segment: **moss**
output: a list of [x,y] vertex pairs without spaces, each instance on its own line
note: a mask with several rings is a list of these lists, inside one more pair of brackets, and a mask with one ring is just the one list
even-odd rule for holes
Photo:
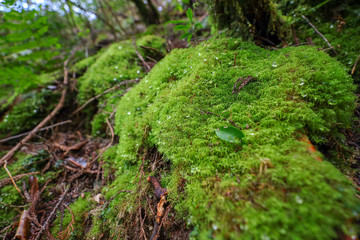
[[[317,161],[307,150],[307,146],[298,139],[304,134],[317,144],[342,137],[341,131],[349,126],[355,106],[354,86],[344,67],[335,60],[311,47],[288,48],[275,51],[269,51],[230,38],[218,37],[195,48],[175,50],[155,67],[137,86],[120,100],[116,118],[116,131],[120,138],[117,153],[117,160],[114,166],[118,169],[117,178],[107,190],[108,198],[120,189],[133,189],[132,183],[141,162],[143,149],[155,146],[171,164],[171,171],[161,179],[170,191],[169,198],[178,213],[191,226],[196,226],[199,239],[278,239],[286,237],[290,239],[334,239],[339,232],[349,232],[355,228],[351,221],[359,216],[358,201],[354,196],[354,190],[350,182],[330,163]],[[230,124],[223,117],[233,121],[238,125],[245,126],[246,144],[242,147],[220,140],[213,130]],[[124,215],[136,206],[132,194],[123,194],[115,202],[119,213],[115,222],[109,220],[109,224],[120,229],[125,220]],[[232,93],[235,82],[243,76],[253,76],[252,80],[236,94]],[[210,112],[222,116],[218,117],[203,112]],[[179,183],[186,181],[182,188]],[[235,53],[237,57],[234,66]],[[150,160],[145,159],[148,165]]]
[[[333,56],[345,65],[345,66],[350,72],[360,52],[360,47],[358,43],[360,40],[359,34],[360,30],[359,5],[358,1],[337,2],[335,1],[313,1],[301,0],[301,4],[295,4],[292,2],[278,1],[279,3],[278,7],[287,18],[291,18],[294,25],[297,29],[296,33],[301,42],[306,42],[308,37],[310,37],[315,45],[323,49],[327,49],[326,52]],[[305,15],[325,37],[334,48],[338,54],[334,54],[322,37],[317,33],[314,30],[306,21],[301,18],[301,15]],[[359,67],[355,73],[359,74]]]
[[45,89],[43,89],[40,91],[35,90],[20,96],[20,101],[10,111],[6,113],[3,119],[0,123],[0,137],[4,137],[10,135],[12,135],[29,130],[33,128],[51,111],[53,107],[52,103],[58,100],[58,93]]
[[[116,84],[124,80],[136,79],[144,77],[144,71],[140,65],[140,61],[136,55],[134,44],[129,40],[113,44],[89,60],[83,60],[84,62],[78,63],[77,69],[81,68],[86,65],[90,65],[88,69],[82,77],[78,81],[79,94],[78,95],[78,100],[80,104],[84,103],[85,101],[94,96],[102,93]],[[98,110],[98,114],[93,117],[91,125],[92,133],[94,135],[101,136],[104,132],[106,125],[105,117],[109,115],[114,109],[122,92],[127,86],[122,87],[124,88],[107,94],[100,98],[97,106]],[[164,40],[156,36],[148,35],[138,40],[139,43],[162,50],[163,48]]]
[[[12,206],[7,206],[0,203],[0,208],[1,212],[0,217],[0,228],[4,228],[14,221],[13,219],[20,216],[22,208],[13,207],[26,204],[25,203],[23,198],[12,184],[0,188],[0,201],[4,203]],[[40,171],[41,167],[44,167],[38,162],[48,156],[45,152],[41,152],[34,156],[30,155],[26,155],[20,152],[15,155],[17,160],[7,165],[7,168],[10,172],[13,177],[22,174],[30,172]],[[9,177],[6,171],[2,169],[0,172],[0,180],[4,179]],[[27,182],[28,179],[24,178],[16,182],[17,186],[21,186],[23,181]],[[41,179],[40,179],[39,183],[41,184],[45,182]]]
[[[65,213],[62,222],[63,230],[67,228],[71,222],[74,216],[74,222],[72,223],[73,231],[71,228],[71,234],[68,239],[84,239],[85,229],[86,224],[85,223],[90,217],[89,212],[92,208],[91,199],[89,194],[85,194],[84,198],[80,197],[74,202],[69,205],[70,208],[73,214],[73,217],[69,210],[65,210]],[[51,231],[56,237],[60,231],[61,222],[61,218],[57,217],[53,224]]]
[[78,62],[74,65],[72,66],[71,70],[76,72],[80,72],[87,69],[88,68],[93,64],[102,53],[105,50],[101,49],[98,53],[92,56],[85,58]]
[[[166,48],[165,39],[160,38],[154,35],[147,35],[143,37],[136,41],[136,44],[139,46],[151,47],[157,50],[163,54],[164,56],[166,52]],[[147,56],[157,60],[160,60],[162,56],[159,56],[159,53],[156,52],[151,50],[146,49],[139,47],[139,51],[144,58]]]

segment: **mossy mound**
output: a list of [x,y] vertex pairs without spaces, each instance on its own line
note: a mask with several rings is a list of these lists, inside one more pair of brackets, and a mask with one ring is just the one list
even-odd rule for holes
[[[175,50],[157,65],[138,85],[122,98],[118,105],[116,117],[116,131],[120,138],[116,160],[112,164],[117,170],[117,178],[112,185],[104,189],[105,196],[113,195],[120,189],[138,190],[133,181],[144,156],[144,169],[151,164],[147,151],[155,148],[163,155],[162,160],[170,165],[171,171],[149,170],[145,174],[154,174],[161,178],[162,184],[168,188],[170,201],[179,214],[194,230],[191,235],[201,239],[332,239],[343,233],[351,234],[355,227],[351,221],[359,216],[359,202],[354,195],[354,190],[350,182],[331,163],[317,161],[315,155],[308,152],[307,145],[298,139],[306,134],[315,143],[325,143],[330,139],[342,138],[341,130],[350,126],[352,116],[355,105],[354,86],[344,67],[335,60],[311,47],[286,48],[276,51],[268,51],[236,39],[218,37],[194,48]],[[118,219],[106,222],[118,227],[126,221],[126,217],[138,210],[132,194],[123,194],[112,201],[112,216]],[[243,127],[246,141],[243,146],[223,141],[215,135],[215,129],[230,125],[229,120]],[[234,85],[239,78],[252,76],[250,82],[233,94]]]
[[[94,56],[87,58],[75,65],[74,69],[79,71],[87,67],[88,68],[84,75],[78,80],[78,87],[79,91],[78,98],[79,103],[82,104],[90,98],[101,93],[124,80],[137,79],[142,78],[145,74],[142,67],[140,65],[141,61],[137,56],[135,52],[135,46],[131,40],[128,40],[113,44],[106,49],[104,49]],[[101,135],[102,131],[106,125],[105,117],[111,113],[118,101],[120,95],[126,87],[125,85],[122,89],[107,94],[100,98],[97,107],[100,111],[96,114],[92,120],[92,135]],[[135,45],[148,44],[147,46],[155,48],[162,52],[165,40],[159,37],[153,36],[152,35],[139,38]],[[146,55],[143,56],[145,59]]]

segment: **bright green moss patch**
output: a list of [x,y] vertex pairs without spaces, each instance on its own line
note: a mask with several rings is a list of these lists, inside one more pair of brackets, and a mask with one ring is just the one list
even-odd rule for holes
[[[353,82],[342,65],[324,53],[310,47],[288,48],[276,51],[270,51],[233,39],[218,37],[195,48],[175,50],[163,60],[133,89],[119,101],[116,119],[116,131],[120,138],[117,153],[117,160],[113,167],[118,169],[117,178],[107,191],[110,197],[120,189],[134,189],[133,181],[145,150],[155,146],[160,154],[164,155],[163,159],[171,164],[171,171],[161,174],[163,183],[168,188],[170,201],[179,214],[196,230],[192,235],[200,239],[214,238],[219,239],[327,239],[336,238],[340,231],[348,233],[356,228],[351,221],[358,217],[359,211],[352,184],[329,162],[318,162],[307,150],[307,146],[299,140],[303,133],[314,143],[320,144],[342,137],[341,130],[350,126],[355,103]],[[215,129],[232,124],[222,118],[226,118],[243,127],[246,142],[243,146],[223,141],[216,136]],[[131,213],[136,206],[132,204],[134,196],[130,194],[118,195],[119,211]],[[233,93],[235,83],[240,77],[253,76],[247,84]],[[118,229],[125,220],[124,213],[118,215],[116,225]],[[145,159],[146,164],[150,164],[150,159]]]
[[[81,69],[88,65],[89,67],[85,73],[78,81],[79,92],[78,97],[79,103],[82,104],[90,98],[101,93],[124,80],[137,79],[141,78],[145,75],[143,69],[140,65],[141,61],[136,55],[135,48],[132,41],[128,40],[113,44],[96,55],[80,62],[76,65],[76,69]],[[105,117],[110,115],[117,103],[122,91],[128,86],[124,86],[123,88],[107,94],[100,98],[97,107],[99,111],[92,120],[91,127],[93,135],[103,135],[106,124]],[[164,40],[155,36],[146,36],[138,40],[137,45],[142,44],[148,44],[147,46],[163,50]]]

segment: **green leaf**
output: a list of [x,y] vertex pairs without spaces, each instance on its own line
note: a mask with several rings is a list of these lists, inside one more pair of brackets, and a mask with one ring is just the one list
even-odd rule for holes
[[193,12],[191,8],[188,8],[186,12],[186,14],[191,23],[193,22]]
[[183,31],[181,30],[186,31],[188,30],[190,26],[188,25],[178,25],[174,27],[174,30],[178,30]]
[[184,39],[189,37],[189,35],[193,35],[192,34],[185,32],[187,33],[182,34],[180,37],[180,39]]
[[167,24],[171,24],[169,23],[174,24],[184,24],[188,22],[184,20],[170,20],[172,21],[168,21]]
[[188,43],[190,43],[191,40],[193,36],[194,35],[190,33],[188,37],[187,38]]
[[233,127],[229,126],[231,127],[221,127],[216,130],[216,135],[223,140],[228,142],[242,144],[244,136],[243,132],[237,128]]
[[202,28],[203,28],[202,24],[200,23],[196,23],[194,27],[195,29]]

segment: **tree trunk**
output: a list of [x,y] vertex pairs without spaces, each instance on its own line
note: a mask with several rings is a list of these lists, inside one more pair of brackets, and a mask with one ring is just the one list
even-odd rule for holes
[[155,7],[152,3],[151,0],[148,0],[148,1],[146,5],[142,0],[132,0],[132,1],[136,6],[143,21],[146,25],[157,24],[160,22],[159,19],[159,15]]

